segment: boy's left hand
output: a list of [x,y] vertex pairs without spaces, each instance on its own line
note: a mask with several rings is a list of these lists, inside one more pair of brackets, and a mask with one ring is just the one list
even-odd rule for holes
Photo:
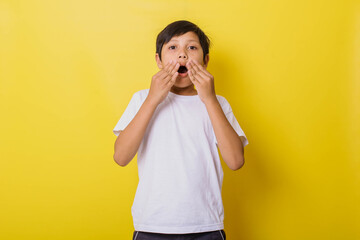
[[197,90],[198,94],[200,98],[205,104],[211,101],[216,100],[217,100],[215,91],[214,82],[214,77],[202,66],[195,60],[190,59],[187,63],[186,66],[188,70],[188,74],[190,79],[195,86]]

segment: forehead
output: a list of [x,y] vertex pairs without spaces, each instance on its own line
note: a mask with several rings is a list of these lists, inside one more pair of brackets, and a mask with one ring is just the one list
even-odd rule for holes
[[195,32],[189,31],[191,32],[188,32],[184,34],[179,36],[175,36],[171,38],[169,42],[177,42],[181,41],[188,42],[195,42],[199,43],[199,39],[197,35],[197,34],[193,33]]

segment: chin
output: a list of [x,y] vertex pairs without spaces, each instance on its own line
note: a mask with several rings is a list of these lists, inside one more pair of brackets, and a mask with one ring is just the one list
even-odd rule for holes
[[190,85],[194,85],[193,84],[190,79],[186,78],[184,79],[177,79],[174,85],[175,86],[180,88],[189,87]]

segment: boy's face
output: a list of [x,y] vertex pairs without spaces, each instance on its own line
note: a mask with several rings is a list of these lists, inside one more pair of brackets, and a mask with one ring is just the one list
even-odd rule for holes
[[193,84],[188,76],[187,69],[180,66],[185,66],[187,62],[191,59],[195,60],[199,63],[206,68],[209,60],[209,55],[207,54],[205,58],[205,63],[203,56],[203,51],[197,35],[193,32],[188,32],[179,36],[175,36],[167,43],[163,45],[161,53],[161,61],[157,52],[156,54],[156,61],[159,68],[161,69],[171,60],[178,62],[180,65],[179,74],[174,85],[177,87],[182,88],[188,87]]

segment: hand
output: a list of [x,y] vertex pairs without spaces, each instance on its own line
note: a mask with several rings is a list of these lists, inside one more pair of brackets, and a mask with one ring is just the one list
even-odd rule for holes
[[171,88],[174,84],[178,75],[178,70],[180,66],[181,65],[177,62],[171,60],[171,61],[167,63],[165,67],[164,67],[152,77],[151,85],[149,91],[148,98],[155,102],[157,105],[161,103],[167,96]]
[[195,86],[197,91],[200,98],[205,104],[209,102],[210,101],[217,100],[215,91],[214,82],[214,78],[204,67],[200,65],[197,61],[191,59],[187,62],[186,66],[188,70],[189,77],[192,82]]

